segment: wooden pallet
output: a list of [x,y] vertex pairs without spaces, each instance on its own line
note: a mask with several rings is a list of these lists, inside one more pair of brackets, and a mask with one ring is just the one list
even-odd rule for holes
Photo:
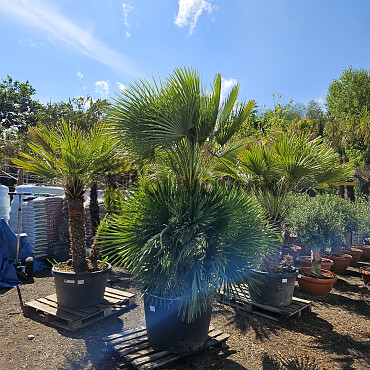
[[52,295],[25,303],[23,309],[24,316],[44,322],[71,331],[75,331],[92,323],[100,320],[127,307],[132,306],[135,302],[135,294],[130,293],[120,290],[107,287],[106,288],[103,301],[99,304],[91,307],[80,309],[73,309],[61,306],[57,304],[56,294]]
[[258,303],[252,301],[249,295],[248,291],[242,291],[238,290],[234,293],[229,293],[229,297],[225,292],[221,292],[218,297],[218,302],[224,304],[232,306],[240,309],[275,321],[279,321],[283,318],[294,316],[301,317],[302,311],[311,311],[311,306],[312,302],[304,299],[293,297],[292,303],[288,306],[281,307],[277,307],[265,305]]
[[155,350],[148,341],[147,333],[145,328],[137,329],[130,331],[114,334],[104,338],[111,347],[120,354],[124,361],[120,366],[120,368],[126,368],[129,366],[138,369],[150,369],[166,367],[174,368],[175,364],[182,361],[188,361],[208,349],[219,350],[224,350],[228,348],[226,342],[229,337],[229,335],[210,327],[207,341],[205,344],[199,351],[185,354],[179,354],[168,351]]

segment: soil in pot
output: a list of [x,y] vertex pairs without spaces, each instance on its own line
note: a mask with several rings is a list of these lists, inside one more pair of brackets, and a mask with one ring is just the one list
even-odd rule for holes
[[52,271],[54,278],[58,305],[70,308],[87,308],[99,304],[103,299],[109,273],[111,270],[111,266],[108,262],[105,269],[99,271],[76,273],[69,271],[58,270],[57,266],[52,267]]
[[350,263],[351,266],[355,266],[360,259],[363,253],[364,252],[360,249],[356,248],[351,248],[351,250],[346,250],[344,253],[352,256]]
[[183,320],[182,313],[178,312],[179,306],[182,302],[181,299],[165,299],[146,295],[144,298],[144,307],[147,333],[149,341],[154,348],[160,350],[166,350],[178,353],[184,353],[198,351],[205,343],[208,336],[212,307],[210,306],[208,310],[197,316],[194,321],[189,323],[186,317]]
[[287,306],[291,304],[294,290],[294,285],[298,271],[291,272],[273,273],[263,272],[265,271],[252,270],[256,280],[249,284],[249,290],[251,298],[254,302],[277,307]]
[[361,272],[362,278],[365,284],[369,284],[370,282],[370,267],[361,267],[359,270],[360,274]]
[[331,259],[333,261],[333,265],[331,269],[331,271],[338,273],[340,273],[345,272],[347,268],[348,268],[352,258],[353,257],[347,254],[343,254],[339,256],[328,256],[327,258]]
[[[297,259],[300,264],[301,267],[311,267],[311,256],[299,256]],[[322,258],[321,267],[321,269],[326,270],[330,270],[333,264],[333,261],[327,258]]]
[[324,297],[328,295],[332,289],[334,284],[337,279],[336,275],[330,271],[321,269],[321,276],[317,276],[313,274],[310,267],[304,267],[299,270],[299,274],[297,278],[299,286],[303,291],[313,296],[320,297]]

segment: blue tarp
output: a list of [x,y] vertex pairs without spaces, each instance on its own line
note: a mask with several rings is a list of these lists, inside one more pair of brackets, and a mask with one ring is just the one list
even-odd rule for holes
[[[0,219],[0,287],[14,287],[19,285],[22,283],[18,280],[13,263],[15,262],[17,246],[17,235],[13,232],[4,219]],[[19,261],[24,261],[28,257],[32,256],[31,246],[26,234],[20,234],[20,240]],[[38,271],[44,268],[46,266],[43,262],[34,261],[34,271]]]

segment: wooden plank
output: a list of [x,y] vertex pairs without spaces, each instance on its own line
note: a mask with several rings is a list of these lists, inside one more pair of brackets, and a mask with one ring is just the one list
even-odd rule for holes
[[127,292],[119,289],[109,288],[111,287],[106,287],[105,291],[111,293],[125,297],[129,298],[134,297],[135,297],[135,294],[133,293]]
[[217,345],[226,340],[231,336],[228,334],[222,334],[222,331],[221,334],[214,338],[208,339],[205,345],[202,349],[202,350]]
[[154,362],[144,364],[138,367],[139,370],[146,369],[150,369],[157,368],[162,366],[167,365],[175,361],[179,360],[179,356],[177,355],[170,355],[162,359],[158,360]]
[[[85,314],[93,314],[99,311],[95,306],[91,306],[93,307],[88,307],[84,308],[74,309]],[[52,294],[45,297],[45,299],[52,301],[56,303],[57,303],[57,298],[56,294]]]
[[148,343],[149,344],[148,347],[146,347],[131,354],[129,354],[125,355],[125,360],[129,362],[135,359],[136,358],[153,353],[158,352],[158,350],[156,350]]
[[267,318],[278,322],[279,320],[279,319],[273,316],[259,312],[260,311],[253,311],[253,313],[259,316]]
[[39,298],[38,301],[49,305],[52,307],[61,309],[65,312],[70,313],[77,316],[81,318],[87,316],[83,312],[65,307],[61,308],[56,302],[50,301],[48,299],[44,298]]
[[130,341],[133,339],[148,335],[147,334],[146,331],[140,331],[142,332],[134,333],[131,335],[124,337],[120,337],[110,340],[109,344],[114,345]]
[[61,318],[67,320],[75,321],[75,320],[79,318],[77,317],[76,316],[50,306],[40,302],[36,301],[32,301],[25,304],[29,307],[45,312],[44,313],[53,315]]
[[137,345],[148,341],[148,337],[145,335],[140,337],[134,338],[129,341],[118,344],[113,345],[113,348],[118,351],[120,351],[129,347],[132,347],[133,345]]
[[134,333],[141,332],[145,330],[146,332],[146,328],[142,327],[134,329],[132,329],[127,331],[121,332],[117,334],[112,334],[108,336],[103,338],[104,341],[108,341],[121,337],[123,337],[134,334]]
[[298,302],[306,304],[311,304],[312,302],[308,300],[302,299],[301,298],[293,297],[293,302]]
[[[139,353],[144,352],[144,356],[147,353],[151,353],[158,352],[158,350],[156,350],[151,346],[149,342],[144,342],[134,347],[121,351],[119,351],[119,353],[125,360],[129,362],[133,359],[141,356],[143,356]],[[138,356],[136,355],[139,354]]]
[[212,330],[214,331],[210,331],[208,335],[208,336],[212,338],[216,337],[220,334],[222,334],[222,331],[218,330]]
[[[210,325],[209,336],[204,346],[197,351],[189,353],[178,354],[168,351],[154,349],[148,341],[137,343],[138,338],[129,339],[132,334],[138,334],[142,333],[146,334],[145,329],[141,332],[136,331],[133,333],[126,336],[127,340],[124,344],[125,347],[117,352],[123,357],[125,362],[119,365],[120,368],[125,368],[129,365],[138,369],[152,369],[168,365],[183,358],[191,359],[193,355],[197,355],[203,351],[212,348],[216,350],[218,346],[221,350],[226,347],[226,341],[229,337],[229,335],[225,334],[211,326]],[[121,339],[116,337],[122,335],[121,333],[117,335],[113,335],[113,339],[108,342],[109,345],[114,340]]]
[[36,319],[46,322],[54,326],[61,327],[70,331],[74,331],[78,329],[100,320],[105,317],[124,308],[128,307],[131,298],[123,297],[119,299],[108,297],[111,301],[106,300],[101,304],[81,309],[74,309],[58,305],[56,295],[55,293],[46,297],[31,301],[24,304],[23,311],[24,315]]
[[[141,357],[132,361],[132,365],[137,367],[146,363],[151,362],[151,363],[155,361],[156,360],[161,359],[170,355],[173,354],[171,351],[161,351],[145,356]],[[177,357],[180,358],[180,357],[181,356]]]

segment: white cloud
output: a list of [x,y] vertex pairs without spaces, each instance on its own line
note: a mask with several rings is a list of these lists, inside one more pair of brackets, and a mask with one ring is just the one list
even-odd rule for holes
[[232,88],[234,86],[238,83],[236,79],[232,78],[228,79],[222,78],[221,81],[221,87],[220,100],[223,101],[226,97],[229,92]]
[[95,85],[95,91],[104,97],[107,98],[109,93],[109,81],[96,81],[94,85]]
[[128,22],[128,13],[132,11],[134,8],[134,7],[127,3],[122,3],[123,11],[124,21],[124,25],[128,28],[130,28],[131,25]]
[[131,33],[127,31],[126,30],[125,36],[126,38],[130,38],[131,37]]
[[30,47],[35,48],[43,45],[41,43],[37,44],[30,38],[28,38],[19,40],[20,42],[24,42],[28,44]]
[[175,25],[181,28],[189,26],[189,34],[191,35],[193,32],[199,17],[203,11],[207,11],[208,13],[212,13],[212,7],[209,1],[201,0],[178,0],[179,9],[174,21]]
[[125,85],[117,81],[116,80],[116,85],[117,85],[121,92],[127,88]]
[[76,74],[79,79],[81,79],[85,76],[79,71],[78,70],[77,74]]
[[21,1],[16,1],[0,0],[0,11],[13,16],[22,24],[27,24],[35,28],[41,29],[47,32],[49,38],[51,36],[55,39],[68,45],[80,53],[88,56],[102,63],[119,72],[127,74],[131,76],[138,77],[142,75],[131,60],[118,52],[110,48],[98,40],[86,29],[79,26],[59,13],[57,9],[51,6],[50,3],[43,0]]
[[320,104],[324,105],[325,104],[325,100],[321,97],[320,97],[317,99],[314,100]]

